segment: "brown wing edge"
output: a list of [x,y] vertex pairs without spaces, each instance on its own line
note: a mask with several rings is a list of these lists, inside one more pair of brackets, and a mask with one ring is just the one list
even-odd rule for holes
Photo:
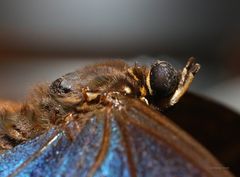
[[[208,150],[199,143],[190,135],[173,122],[167,118],[167,117],[151,108],[140,101],[135,99],[125,99],[126,107],[130,108],[132,107],[136,109],[143,114],[149,118],[150,118],[159,125],[167,129],[170,134],[166,135],[160,134],[159,138],[169,144],[176,150],[185,158],[190,161],[202,170],[206,172],[207,176],[232,177],[233,175],[228,169],[228,168],[223,166]],[[176,136],[178,141],[176,143]]]

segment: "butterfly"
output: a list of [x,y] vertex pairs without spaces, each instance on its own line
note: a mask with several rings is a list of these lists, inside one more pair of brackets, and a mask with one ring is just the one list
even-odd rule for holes
[[165,116],[161,112],[177,103],[187,90],[201,66],[191,57],[184,68],[178,72],[169,62],[157,60],[150,68],[136,64],[131,66],[120,60],[112,60],[88,66],[84,68],[67,74],[50,83],[36,86],[24,103],[3,103],[0,112],[0,160],[0,176],[48,176],[113,177],[156,177],[161,176],[165,177],[212,176],[232,176],[228,170],[216,170],[222,166],[208,151]]

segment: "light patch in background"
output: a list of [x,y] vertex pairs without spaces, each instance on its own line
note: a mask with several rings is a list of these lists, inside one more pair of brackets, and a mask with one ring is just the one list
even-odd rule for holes
[[203,92],[201,93],[211,98],[233,109],[239,113],[240,113],[240,77],[237,78],[225,81],[216,85],[216,86],[209,88]]

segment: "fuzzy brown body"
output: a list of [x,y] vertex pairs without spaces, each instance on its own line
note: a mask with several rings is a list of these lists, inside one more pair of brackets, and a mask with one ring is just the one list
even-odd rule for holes
[[[113,60],[86,67],[80,70],[67,74],[53,82],[52,84],[47,83],[36,86],[29,95],[24,103],[19,103],[1,102],[0,109],[0,152],[11,148],[22,142],[35,137],[43,133],[53,126],[58,125],[66,120],[65,118],[76,113],[79,115],[85,114],[95,109],[100,109],[107,105],[114,106],[114,97],[121,95],[139,99],[145,102],[146,104],[151,103],[151,87],[149,83],[150,69],[144,66],[135,65],[131,67],[127,65],[124,61],[118,60]],[[173,94],[165,98],[157,101],[165,104],[157,105],[160,110],[171,106],[170,100],[173,96]],[[194,74],[199,70],[195,63],[195,69],[189,72]],[[178,89],[182,89],[183,83],[179,85]],[[184,83],[187,77],[186,78],[182,79]],[[192,64],[192,61],[188,63]],[[181,91],[185,92],[186,90]]]
[[127,94],[134,97],[141,97],[141,95],[146,93],[141,92],[140,87],[147,91],[147,86],[144,81],[147,73],[149,72],[146,67],[135,66],[131,69],[124,61],[108,61],[108,62],[88,67],[85,68],[66,75],[64,77],[69,77],[69,82],[71,82],[73,89],[77,92],[62,96],[53,96],[48,83],[36,86],[30,94],[24,104],[6,101],[2,101],[0,105],[0,151],[10,149],[25,140],[33,138],[38,135],[43,133],[51,127],[57,124],[59,119],[65,116],[69,113],[78,109],[78,112],[89,112],[91,108],[91,102],[100,101],[100,97],[112,92],[123,94]]
[[[135,65],[131,67],[121,60],[115,60],[89,66],[71,73],[67,74],[53,82],[51,85],[47,83],[36,86],[27,98],[27,100],[23,103],[2,102],[0,106],[0,152],[9,149],[24,141],[32,138],[48,130],[48,129],[62,121],[66,116],[76,112],[79,114],[89,112],[97,107],[103,107],[112,101],[108,102],[110,97],[117,94],[125,95],[142,100],[147,104],[151,99],[151,88],[149,83],[150,69],[144,66]],[[169,101],[170,97],[163,99],[164,104],[158,105],[158,108],[163,109],[169,106]],[[158,103],[162,102],[158,99]]]

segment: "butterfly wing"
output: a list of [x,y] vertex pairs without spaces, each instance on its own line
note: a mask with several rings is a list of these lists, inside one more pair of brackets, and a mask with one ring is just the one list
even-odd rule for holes
[[[101,145],[100,145],[103,135],[103,127],[104,123],[103,119],[98,122],[95,117],[94,117],[89,120],[81,131],[76,133],[78,133],[76,138],[73,142],[65,133],[56,129],[53,129],[49,132],[23,144],[16,147],[0,155],[0,176],[68,176],[74,176],[74,174],[78,173],[78,176],[85,176],[89,170],[90,166],[94,163],[95,159]],[[75,129],[75,123],[77,122],[72,122],[69,128]]]
[[197,142],[193,138],[164,116],[140,101],[133,99],[123,99],[124,109],[121,109],[121,114],[115,114],[119,117],[126,121],[119,122],[119,126],[125,127],[124,129],[128,143],[131,148],[131,153],[134,158],[134,162],[137,176],[232,176],[227,169],[220,164],[208,151]]
[[[46,151],[41,151],[41,149],[45,149],[45,147],[50,146],[57,141],[62,135],[58,133],[54,128],[47,133],[27,142],[23,144],[19,145],[12,149],[7,151],[4,153],[0,155],[0,176],[13,176],[19,172],[25,169],[26,164],[27,165],[31,166],[33,163],[37,163],[41,164],[41,162],[39,161],[34,161],[33,157],[35,154],[35,158],[39,157]],[[33,169],[30,171],[34,171]]]
[[[95,113],[87,122],[80,131],[76,131],[76,137],[72,142],[61,130],[53,129],[46,134],[38,137],[0,155],[0,176],[74,176],[117,177],[140,176],[156,177],[161,176],[166,177],[179,176],[231,176],[231,174],[226,170],[199,144],[162,115],[140,101],[133,99],[123,97],[119,99],[120,103],[117,107],[107,107]],[[76,122],[72,122],[69,128],[75,130]]]

